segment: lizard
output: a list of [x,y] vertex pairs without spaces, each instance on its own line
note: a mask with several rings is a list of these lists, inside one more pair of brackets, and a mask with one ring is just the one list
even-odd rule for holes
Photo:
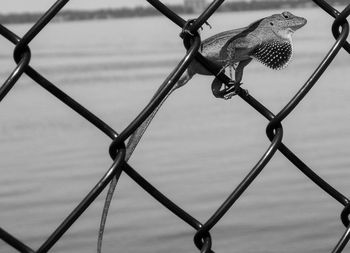
[[[212,36],[204,40],[201,45],[200,52],[204,57],[221,67],[221,72],[228,68],[235,70],[235,74],[234,85],[236,89],[241,83],[244,68],[254,59],[262,63],[272,69],[279,70],[285,68],[291,60],[293,53],[293,49],[292,34],[308,22],[305,18],[296,16],[289,12],[285,11],[280,14],[275,14],[261,19],[254,22],[247,27],[226,31]],[[195,74],[212,75],[212,73],[206,70],[199,62],[194,61],[179,80],[177,87],[185,85]],[[226,86],[220,93],[221,83],[216,77],[212,83],[212,92],[215,97],[227,99],[234,95],[236,90]]]
[[[235,71],[235,79],[231,86],[222,85],[219,79],[215,77],[211,86],[213,95],[218,98],[228,99],[237,94],[237,89],[241,84],[243,74],[243,70],[254,58],[268,67],[277,70],[286,67],[292,58],[293,50],[292,34],[308,22],[305,18],[296,16],[286,11],[279,14],[275,14],[258,20],[252,23],[247,27],[225,31],[212,36],[202,41],[199,51],[206,58],[221,67],[220,73],[228,68]],[[198,62],[193,60],[178,81],[158,106],[129,138],[126,148],[126,154],[125,161],[127,162],[147,128],[161,106],[173,91],[185,85],[195,74],[208,75],[213,75]],[[101,219],[98,241],[97,252],[101,252],[103,234],[108,211],[117,182],[117,178],[113,177],[107,195]]]

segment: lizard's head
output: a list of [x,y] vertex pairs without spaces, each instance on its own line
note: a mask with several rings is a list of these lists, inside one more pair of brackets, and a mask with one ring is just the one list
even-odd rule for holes
[[260,32],[256,35],[260,38],[261,42],[252,52],[253,57],[267,66],[273,69],[281,69],[287,66],[290,61],[292,57],[293,51],[292,39],[291,35],[297,30],[306,24],[306,19],[301,17],[297,17],[289,12],[283,12],[283,13],[270,16],[262,19],[251,26],[258,26],[255,30]]
[[291,35],[297,30],[302,27],[308,22],[305,18],[296,16],[289,12],[285,11],[280,14],[275,14],[268,17],[262,20],[260,25],[264,27],[265,28],[269,28],[277,35],[284,39],[291,39]]

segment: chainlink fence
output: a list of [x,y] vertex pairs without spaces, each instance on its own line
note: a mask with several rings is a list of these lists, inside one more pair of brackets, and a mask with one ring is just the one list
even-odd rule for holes
[[252,96],[238,87],[238,96],[268,120],[266,133],[271,143],[260,159],[243,180],[233,191],[209,219],[202,223],[178,206],[159,191],[128,164],[126,156],[128,151],[124,143],[157,107],[173,88],[176,82],[194,58],[198,61],[227,85],[230,85],[230,79],[223,73],[217,74],[220,68],[207,60],[198,52],[201,41],[197,31],[225,0],[215,0],[192,22],[187,22],[158,0],[147,0],[151,5],[181,28],[185,27],[181,37],[187,50],[186,54],[162,84],[150,102],[130,124],[119,134],[111,127],[61,90],[30,66],[31,53],[29,44],[66,4],[70,0],[58,0],[25,34],[22,38],[4,26],[0,24],[0,34],[15,45],[14,54],[14,59],[17,65],[0,89],[0,101],[5,97],[24,73],[62,102],[84,118],[112,139],[109,151],[113,162],[110,168],[85,197],[36,251],[0,227],[0,239],[20,252],[48,252],[63,235],[114,178],[118,178],[123,171],[147,192],[174,214],[197,231],[194,237],[194,245],[202,252],[213,252],[212,247],[211,230],[255,179],[278,150],[306,176],[337,201],[344,206],[341,216],[341,220],[345,227],[345,231],[337,243],[332,252],[342,252],[350,238],[350,224],[349,220],[350,208],[350,200],[326,182],[312,170],[300,159],[282,142],[283,136],[282,122],[295,108],[315,84],[342,48],[350,54],[350,45],[347,39],[349,32],[349,25],[346,19],[350,14],[350,3],[341,13],[324,0],[312,0],[316,4],[335,19],[331,29],[336,41],[314,72],[307,81],[283,109],[276,116]]

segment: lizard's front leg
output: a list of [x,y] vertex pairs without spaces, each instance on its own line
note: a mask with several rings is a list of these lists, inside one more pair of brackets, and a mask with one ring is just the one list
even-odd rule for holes
[[235,87],[241,85],[236,83],[235,81],[230,82],[229,85],[224,84],[217,78],[215,78],[212,83],[211,86],[212,92],[215,97],[219,98],[228,99],[237,94],[236,91]]
[[235,71],[235,80],[229,83],[229,85],[224,85],[224,87],[222,90],[222,82],[217,78],[214,79],[211,86],[213,95],[218,98],[228,99],[237,94],[239,90],[241,83],[242,85],[241,80],[242,80],[244,67],[248,65],[251,61],[253,59],[249,59],[241,61],[240,61]]

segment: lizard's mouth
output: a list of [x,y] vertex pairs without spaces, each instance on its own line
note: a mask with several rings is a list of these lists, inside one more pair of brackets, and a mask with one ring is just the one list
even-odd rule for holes
[[307,22],[307,20],[303,18],[299,17],[301,20],[299,23],[289,27],[293,32],[294,32],[304,26]]
[[291,28],[287,28],[288,33],[289,33],[293,34],[296,30],[295,28],[295,30]]

